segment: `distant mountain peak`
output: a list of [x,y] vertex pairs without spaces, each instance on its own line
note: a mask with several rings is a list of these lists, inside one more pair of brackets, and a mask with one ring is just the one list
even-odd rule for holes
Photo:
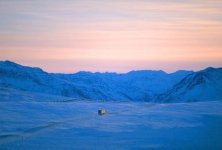
[[41,72],[48,73],[46,72],[40,68],[38,67],[33,67],[21,65],[17,63],[7,60],[3,61],[0,61],[0,64],[4,65],[1,67],[5,66],[3,67],[9,67],[17,69],[22,69],[20,68],[32,70],[33,69],[37,70]]
[[217,68],[209,67],[205,69],[188,75],[184,78],[178,83],[171,88],[166,91],[158,96],[158,101],[167,102],[182,102],[186,101],[207,100],[222,100],[222,72],[221,68]]
[[44,72],[41,68],[33,67],[23,66],[8,60],[6,61],[0,61],[0,87],[8,87],[32,92],[36,92],[55,95],[72,97],[74,98],[98,100],[98,99],[109,100],[125,100],[144,101],[167,102],[175,102],[201,100],[209,100],[222,99],[222,68],[217,68],[209,67],[203,70],[195,72],[191,71],[179,70],[173,73],[167,73],[161,70],[136,70],[121,74],[115,73],[102,73],[98,72],[94,73],[85,71],[71,74],[56,74]]
[[20,65],[16,63],[8,60],[4,60],[6,61],[0,61],[2,64],[5,64],[13,66],[11,65],[16,66]]

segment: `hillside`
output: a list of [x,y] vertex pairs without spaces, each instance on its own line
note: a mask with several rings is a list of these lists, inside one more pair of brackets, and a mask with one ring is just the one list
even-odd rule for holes
[[158,96],[157,101],[166,102],[183,102],[198,101],[221,100],[222,98],[222,68],[213,68],[211,67],[204,70],[193,73],[187,76],[178,83],[164,93]]
[[33,92],[43,94],[91,100],[119,100],[163,102],[177,102],[217,100],[222,99],[222,68],[208,68],[204,70],[196,72],[182,70],[169,74],[163,71],[146,70],[134,71],[120,74],[116,73],[94,73],[81,71],[81,72],[70,74],[52,73],[48,73],[39,68],[23,66],[9,61],[0,61],[0,88],[13,89],[17,91]]

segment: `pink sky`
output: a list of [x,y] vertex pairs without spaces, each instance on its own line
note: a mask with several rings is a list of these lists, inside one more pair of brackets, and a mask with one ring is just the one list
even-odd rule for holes
[[148,1],[140,0],[136,1],[126,0],[113,1],[103,0],[91,1],[93,0],[73,1],[67,1],[67,2],[55,0],[35,1],[9,1],[5,0],[0,2],[0,17],[2,18],[0,24],[0,60],[9,60],[26,65],[40,67],[49,72],[76,72],[82,70],[92,71],[126,72],[132,70],[150,69],[157,70],[161,69],[170,72],[180,69],[199,70],[209,66],[218,67],[222,67],[222,1],[218,0],[184,0],[179,1],[161,0],[152,0]]

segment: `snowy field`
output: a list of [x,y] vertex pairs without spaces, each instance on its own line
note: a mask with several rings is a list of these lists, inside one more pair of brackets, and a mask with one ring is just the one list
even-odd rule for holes
[[[182,150],[199,149],[222,150],[222,102],[201,102],[191,103],[169,104],[136,103],[130,102],[92,102],[88,101],[54,102],[33,102],[35,101],[6,102],[2,101],[0,104],[0,150],[59,150],[88,149],[115,150],[119,149],[152,150],[166,149],[171,150],[177,149]],[[98,116],[97,111],[100,108],[106,108],[109,114],[102,116]]]

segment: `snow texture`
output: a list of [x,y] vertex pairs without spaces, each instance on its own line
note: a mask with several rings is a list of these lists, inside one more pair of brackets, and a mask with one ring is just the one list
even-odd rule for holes
[[[205,150],[222,150],[222,145],[221,141],[222,133],[222,101],[183,103],[174,103],[164,104],[139,102],[107,102],[81,101],[76,100],[71,102],[39,102],[35,101],[5,102],[1,102],[0,107],[0,150],[24,150],[28,149],[37,150],[42,149],[46,150],[73,149],[96,149],[100,150],[127,149],[138,149],[179,150],[194,150],[198,149]],[[105,116],[98,116],[97,111],[101,108],[105,108],[108,112]]]
[[183,71],[183,70],[168,74],[162,71],[145,70],[137,71],[132,71],[126,74],[108,73],[102,73],[80,72],[72,74],[54,74],[45,72],[39,68],[27,67],[8,61],[0,61],[0,88],[5,89],[5,88],[44,94],[49,95],[54,95],[64,97],[69,97],[79,99],[91,100],[122,101],[136,101],[159,102],[182,102],[203,101],[222,100],[222,68],[208,68],[204,70],[196,72],[188,71]]
[[[222,135],[222,72],[222,68],[208,68],[204,70],[196,72],[188,71],[179,71],[174,73],[168,74],[162,71],[133,71],[125,74],[80,72],[73,74],[53,74],[45,72],[38,68],[22,66],[9,61],[2,61],[0,64],[0,150],[37,150],[41,149],[48,150],[59,150],[63,149],[70,150],[77,149],[86,150],[90,149],[101,150],[127,150],[131,149],[140,150],[200,150],[222,150],[222,145],[221,141]],[[99,108],[107,110],[107,114],[99,117],[98,113]]]

